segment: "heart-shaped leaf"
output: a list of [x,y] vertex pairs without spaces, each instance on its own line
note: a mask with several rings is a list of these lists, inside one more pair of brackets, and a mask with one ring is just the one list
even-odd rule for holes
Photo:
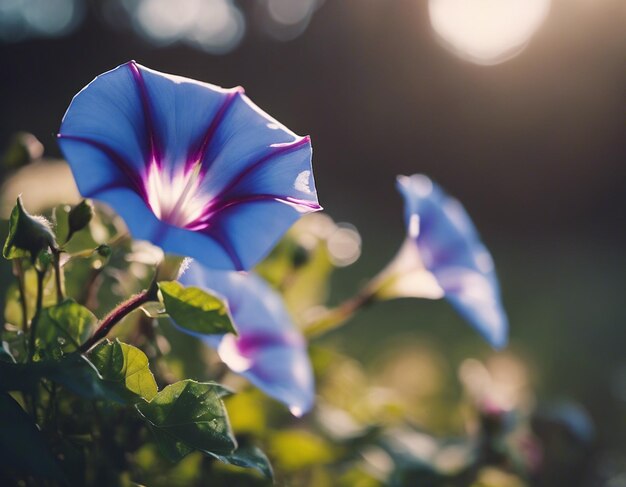
[[111,398],[120,402],[136,402],[142,398],[149,401],[156,395],[158,390],[156,382],[150,369],[148,359],[144,353],[137,348],[117,340],[113,341],[105,340],[90,352],[89,358],[100,374],[107,390],[111,392]]
[[46,308],[42,311],[38,323],[36,337],[40,355],[46,355],[50,358],[58,359],[67,354],[76,351],[79,347],[91,334],[92,329],[98,320],[90,310],[70,299],[69,299],[58,305]]
[[214,383],[201,383],[190,380],[184,380],[168,386],[158,393],[150,402],[140,403],[134,405],[148,423],[163,454],[172,461],[178,461],[193,450],[197,450],[214,455],[231,455],[237,446],[222,398],[231,393],[221,385]]
[[238,448],[236,451],[229,455],[219,455],[211,454],[217,459],[225,463],[241,467],[255,469],[268,479],[273,479],[273,470],[267,457],[262,450],[254,446],[250,445]]
[[184,287],[176,281],[165,281],[159,283],[159,288],[163,297],[166,311],[177,325],[193,333],[200,334],[214,334],[237,333],[234,327],[226,304],[220,299],[196,287]]

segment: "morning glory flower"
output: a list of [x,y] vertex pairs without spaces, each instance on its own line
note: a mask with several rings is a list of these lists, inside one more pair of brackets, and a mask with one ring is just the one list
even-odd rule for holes
[[63,119],[58,137],[61,148],[71,168],[81,195],[107,203],[121,215],[135,238],[148,240],[171,253],[192,257],[215,269],[249,269],[265,256],[290,226],[302,215],[319,209],[311,165],[311,146],[309,137],[299,137],[260,109],[245,96],[242,88],[226,89],[189,79],[157,72],[131,61],[97,77],[74,97]]
[[311,364],[308,356],[306,340],[292,322],[279,295],[263,280],[255,274],[210,270],[194,261],[178,280],[184,285],[199,287],[225,300],[239,335],[198,335],[210,346],[216,349],[222,361],[232,370],[244,376],[253,384],[269,395],[286,404],[294,415],[299,416],[309,411],[314,404],[314,383]]
[[457,200],[449,196],[425,175],[399,176],[397,186],[405,201],[405,220],[407,227],[407,237],[401,249],[389,265],[375,280],[376,296],[380,299],[396,297],[417,297],[435,299],[445,297],[469,323],[475,327],[494,347],[499,348],[507,344],[508,322],[501,302],[499,285],[491,255],[483,244],[467,212]]

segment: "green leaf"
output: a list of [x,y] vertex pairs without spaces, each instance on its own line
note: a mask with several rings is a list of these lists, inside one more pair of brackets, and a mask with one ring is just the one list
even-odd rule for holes
[[107,397],[107,392],[102,386],[102,380],[94,366],[83,356],[77,353],[73,353],[56,362],[52,360],[22,364],[11,363],[0,361],[0,390],[9,391],[31,391],[42,378],[47,378],[62,385],[72,392],[88,398]]
[[144,353],[137,348],[122,342],[105,340],[91,351],[89,358],[101,376],[105,386],[118,398],[123,402],[136,402],[142,398],[149,401],[154,398],[158,390],[156,382],[150,369],[148,359]]
[[48,221],[44,218],[40,216],[32,216],[25,210],[20,196],[10,216],[9,225],[9,234],[5,242],[3,250],[3,256],[7,259],[12,259],[28,257],[34,262],[39,252],[48,248],[56,246],[55,238]]
[[149,424],[150,429],[152,432],[158,446],[160,452],[170,461],[176,463],[195,450],[190,446],[181,440],[168,434],[151,424]]
[[226,304],[220,299],[196,287],[184,287],[176,281],[165,281],[159,283],[159,288],[163,297],[164,304],[167,312],[177,325],[197,334],[214,334],[237,333],[234,327]]
[[254,469],[261,473],[262,475],[271,480],[273,479],[273,470],[267,457],[262,450],[257,447],[250,445],[251,446],[239,447],[236,451],[229,455],[222,455],[210,454],[217,459],[225,463],[241,467]]
[[[273,479],[273,470],[267,457],[259,448],[252,446],[237,448],[232,454],[226,455],[222,455],[204,450],[200,450],[204,454],[227,464],[245,468],[251,468],[256,470],[269,479]],[[169,460],[177,462],[190,453],[195,450],[187,444],[170,436],[155,428],[151,428],[162,452]]]
[[200,383],[190,380],[184,380],[168,386],[161,391],[149,402],[136,404],[135,407],[148,423],[163,454],[172,461],[178,461],[193,450],[198,450],[211,455],[231,455],[237,446],[222,398],[231,393],[221,385],[214,383]]
[[93,217],[94,213],[93,205],[87,200],[82,200],[79,204],[73,207],[69,213],[68,218],[68,234],[66,238],[66,242],[70,240],[74,233],[79,231],[86,227]]
[[55,459],[45,443],[43,438],[36,425],[13,398],[8,393],[4,392],[0,394],[0,437],[0,470],[4,471],[8,470],[13,472],[48,478],[66,483],[63,473]]
[[88,339],[94,326],[97,322],[97,318],[90,310],[71,299],[68,299],[58,305],[46,308],[41,313],[38,324],[36,338],[40,356],[44,355],[50,358],[57,359],[77,350],[82,342]]
[[153,301],[152,301],[145,304],[140,308],[148,317],[153,318],[165,318],[169,317],[162,303]]

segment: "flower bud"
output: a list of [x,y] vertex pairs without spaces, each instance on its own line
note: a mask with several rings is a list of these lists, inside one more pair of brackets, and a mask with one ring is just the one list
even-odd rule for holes
[[87,200],[83,200],[71,209],[68,216],[68,223],[69,229],[67,239],[68,242],[75,232],[79,231],[86,227],[92,219],[94,212],[93,205]]
[[41,251],[50,248],[56,248],[56,243],[55,238],[49,223],[44,217],[31,215],[24,209],[21,197],[19,195],[16,205],[12,211],[9,223],[9,234],[5,242],[3,250],[3,256],[7,259],[12,259],[29,257],[33,263]]

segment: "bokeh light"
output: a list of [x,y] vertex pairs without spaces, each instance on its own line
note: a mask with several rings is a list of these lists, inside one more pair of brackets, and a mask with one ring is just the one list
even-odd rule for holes
[[239,46],[248,30],[248,24],[258,28],[261,33],[277,41],[290,41],[303,34],[309,25],[314,13],[322,6],[325,0],[260,0],[256,2],[240,2],[232,0],[104,0],[90,5],[84,0],[1,0],[0,5],[0,42],[16,42],[35,37],[57,37],[71,34],[84,19],[86,12],[97,12],[101,20],[115,30],[130,29],[151,44],[161,47],[178,43],[182,43],[207,53],[221,55],[229,53]]
[[60,36],[70,33],[79,23],[83,15],[83,4],[74,0],[1,0],[0,5],[0,40],[13,42],[33,37]]
[[291,40],[302,34],[308,26],[314,12],[323,3],[319,0],[265,0],[264,4],[265,10],[262,16],[264,28],[270,36],[278,40],[285,41]]
[[180,41],[214,54],[224,54],[235,48],[241,40],[245,31],[245,23],[242,13],[230,0],[181,0],[174,2],[167,0],[142,0],[131,13],[133,17],[135,31],[152,41],[165,44]]
[[551,0],[429,0],[429,16],[434,31],[446,47],[463,59],[479,64],[488,65],[498,64],[519,54],[546,18],[550,8]]

